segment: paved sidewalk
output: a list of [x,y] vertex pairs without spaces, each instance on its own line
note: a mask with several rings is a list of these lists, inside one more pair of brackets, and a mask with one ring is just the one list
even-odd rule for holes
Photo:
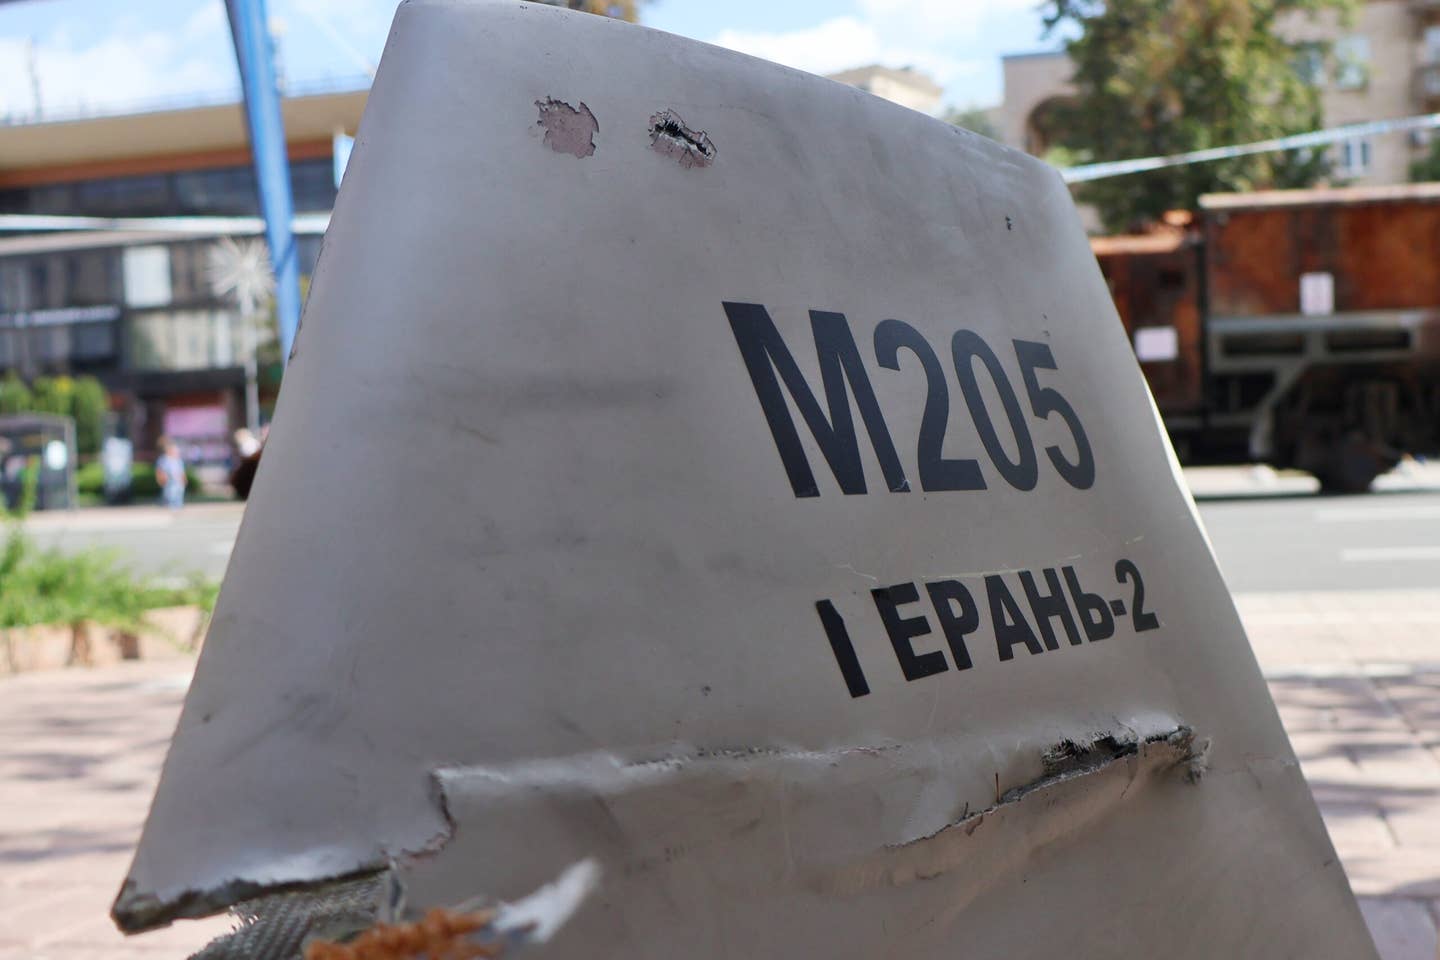
[[[1241,595],[1237,601],[1297,752],[1385,960],[1435,960],[1440,906],[1440,595],[1440,591]],[[106,913],[126,869],[188,680],[188,662],[168,661],[0,678],[0,860],[0,960],[154,960],[183,957],[229,927],[226,920],[189,921],[128,941],[115,932]]]
[[1293,745],[1384,960],[1435,960],[1440,921],[1440,594],[1439,590],[1257,594],[1239,595],[1236,601]]
[[228,920],[189,921],[151,935],[126,941],[114,928],[107,913],[126,871],[183,697],[194,661],[174,660],[123,664],[92,670],[72,669],[0,678],[0,885],[0,960],[167,960],[184,957],[230,927]]

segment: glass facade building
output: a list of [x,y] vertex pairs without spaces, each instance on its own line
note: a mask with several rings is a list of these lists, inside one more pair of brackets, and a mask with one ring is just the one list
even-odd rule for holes
[[[252,166],[239,166],[99,178],[0,189],[0,214],[112,217],[203,216],[259,216],[258,188]],[[332,210],[336,194],[331,158],[291,161],[291,182],[295,208],[298,213],[322,212]]]
[[[210,266],[218,241],[212,237],[174,241],[0,255],[0,368],[16,368],[23,376],[62,372],[87,372],[115,365],[131,370],[177,370],[232,366],[240,362],[232,344],[234,303],[213,288]],[[319,236],[296,237],[302,275],[310,275],[319,252]]]
[[[0,376],[12,371],[28,381],[45,374],[96,375],[110,392],[119,431],[135,442],[137,456],[149,458],[161,434],[176,438],[190,462],[218,464],[229,456],[230,431],[246,424],[257,408],[246,381],[256,372],[261,423],[278,387],[280,368],[271,308],[246,318],[222,275],[255,268],[264,236],[221,236],[169,230],[162,223],[142,231],[44,231],[13,222],[0,235]],[[259,195],[241,106],[231,103],[78,120],[0,126],[0,215],[118,218],[260,217]],[[363,88],[290,97],[282,101],[295,213],[328,214],[336,200],[333,152],[337,131],[355,131],[368,93]],[[303,293],[319,253],[320,235],[295,236]]]
[[[224,465],[230,457],[230,431],[246,423],[245,396],[246,368],[259,347],[275,343],[274,319],[268,313],[245,319],[234,299],[215,285],[215,260],[224,239],[212,236],[127,237],[110,233],[79,233],[75,235],[29,235],[0,240],[0,371],[13,371],[25,380],[57,374],[98,376],[117,403],[117,428],[135,442],[139,455],[151,456],[162,434],[178,440],[188,463]],[[302,276],[310,275],[320,252],[320,236],[295,236]],[[138,216],[174,216],[177,210],[143,206],[145,192],[130,195],[135,206],[113,207],[104,212]],[[205,210],[211,214],[251,214],[238,203]],[[323,200],[326,192],[312,186],[309,207]],[[261,236],[236,238],[238,243],[265,243]]]
[[[212,236],[121,243],[112,235],[92,234],[46,238],[47,248],[15,253],[26,244],[17,237],[0,249],[0,371],[14,371],[24,379],[57,374],[96,375],[121,402],[121,425],[143,452],[152,449],[161,433],[178,434],[192,463],[223,462],[228,455],[228,432],[190,436],[182,432],[196,424],[244,424],[243,393],[247,365],[259,347],[274,341],[273,321],[268,312],[246,320],[232,297],[215,287],[213,263],[222,241]],[[302,277],[313,273],[321,237],[304,235],[296,237]],[[240,238],[239,243],[263,244],[260,237]]]

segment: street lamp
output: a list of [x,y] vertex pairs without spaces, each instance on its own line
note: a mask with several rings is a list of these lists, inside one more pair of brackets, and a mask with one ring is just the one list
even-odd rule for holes
[[260,240],[238,240],[224,236],[211,248],[207,273],[213,292],[222,297],[233,297],[239,308],[244,335],[245,401],[247,429],[256,434],[260,429],[259,416],[257,350],[256,326],[259,321],[261,304],[268,302],[275,289],[275,282],[266,245]]

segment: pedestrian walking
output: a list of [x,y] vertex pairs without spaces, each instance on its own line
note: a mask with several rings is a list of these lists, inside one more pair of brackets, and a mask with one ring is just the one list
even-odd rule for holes
[[183,507],[187,480],[184,461],[176,444],[168,439],[162,439],[163,454],[156,462],[156,478],[162,492],[162,497],[166,505],[174,510]]

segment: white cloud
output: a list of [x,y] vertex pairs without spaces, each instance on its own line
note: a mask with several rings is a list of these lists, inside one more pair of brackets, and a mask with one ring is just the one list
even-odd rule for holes
[[[109,6],[98,0],[68,3],[56,0],[56,25],[34,39],[34,57],[45,117],[61,117],[121,111],[169,102],[184,103],[240,96],[234,51],[223,0],[153,0],[134,12]],[[270,10],[284,77],[301,86],[334,78],[353,83],[378,60],[398,0],[271,0]],[[33,117],[35,104],[30,70],[29,39],[0,35],[0,117]],[[102,20],[85,24],[80,15],[91,10]]]
[[1035,11],[1039,0],[858,0],[858,6],[866,20],[884,23],[891,30],[936,41],[953,41],[976,37],[987,24],[1007,15]]
[[874,27],[853,17],[837,17],[823,22],[814,27],[780,33],[751,32],[732,30],[722,31],[712,42],[730,49],[810,72],[824,74],[871,62],[881,55],[882,42]]
[[[811,72],[825,74],[875,63],[892,67],[912,66],[929,75],[946,89],[946,99],[956,104],[998,99],[996,46],[1033,44],[1038,27],[1037,0],[857,0],[854,13],[832,17],[812,27],[780,32],[725,30],[711,40],[715,44]],[[1016,23],[1024,25],[1017,34]]]
[[330,71],[337,68],[352,72],[374,73],[395,11],[395,0],[297,0],[275,5],[293,14],[298,37],[306,35],[307,45],[297,51],[297,69],[297,73],[306,73],[323,61]]
[[[234,89],[236,80],[226,22],[220,0],[208,0],[192,7],[189,14],[168,29],[142,26],[123,19],[101,38],[88,43],[77,41],[72,31],[62,28],[33,42],[33,63],[45,116],[57,116],[138,106],[169,98],[192,98],[224,94]],[[0,115],[34,115],[35,107],[30,40],[0,37]]]

